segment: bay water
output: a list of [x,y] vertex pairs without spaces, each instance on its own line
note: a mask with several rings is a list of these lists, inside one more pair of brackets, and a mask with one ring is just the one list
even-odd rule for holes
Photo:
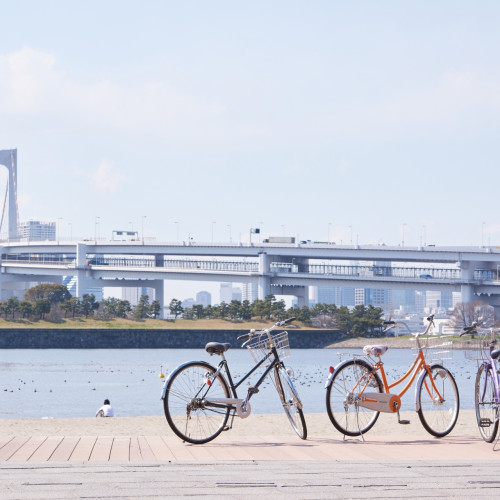
[[[218,356],[210,356],[202,349],[49,349],[43,350],[7,349],[0,352],[0,418],[50,418],[93,417],[105,399],[110,399],[117,416],[159,416],[164,414],[161,393],[164,379],[159,378],[160,368],[166,376],[180,363],[192,360],[205,360],[216,366],[220,359]],[[286,366],[292,368],[294,373],[294,383],[304,404],[304,414],[326,412],[324,384],[328,375],[329,366],[335,366],[339,361],[339,353],[346,359],[349,353],[362,354],[362,349],[292,349],[290,358],[285,360]],[[466,359],[463,351],[454,350],[452,359],[444,359],[444,364],[454,375],[460,392],[461,408],[470,409],[474,407],[474,384],[477,362]],[[414,358],[415,351],[408,349],[389,349],[383,357],[384,365],[389,382],[404,374]],[[252,397],[252,412],[261,414],[282,412],[278,396],[271,381],[266,379],[259,393]],[[247,349],[234,348],[225,353],[235,382],[253,366],[253,361]],[[413,385],[402,399],[402,411],[414,410],[415,389]],[[259,372],[255,372],[238,390],[239,397],[245,397],[247,386],[257,381]],[[394,389],[395,394],[402,389],[402,385]]]

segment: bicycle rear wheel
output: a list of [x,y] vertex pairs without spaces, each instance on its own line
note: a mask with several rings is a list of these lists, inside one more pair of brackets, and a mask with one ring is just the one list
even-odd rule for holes
[[458,418],[459,410],[459,395],[456,383],[450,371],[438,364],[434,364],[429,367],[431,373],[425,372],[422,379],[417,387],[417,412],[423,426],[429,433],[437,437],[445,437],[454,427]]
[[478,368],[475,384],[475,408],[478,427],[481,435],[484,440],[489,443],[493,442],[497,434],[499,425],[498,416],[498,400],[496,396],[495,388],[492,374],[489,365],[483,364]]
[[302,409],[302,403],[284,366],[280,366],[275,368],[275,384],[285,412],[294,430],[301,439],[307,439],[307,429],[305,420]]
[[332,383],[327,387],[326,398],[327,412],[332,423],[337,430],[346,436],[360,436],[372,428],[378,418],[380,412],[359,406],[361,395],[365,392],[383,393],[383,386],[378,374],[373,371],[373,367],[363,360],[353,359],[348,361],[334,373]]
[[[229,418],[230,410],[229,406],[219,405],[218,407],[207,404],[206,398],[230,398],[230,393],[226,381],[220,373],[214,380],[213,377],[216,369],[208,363],[202,362],[190,362],[180,367],[172,374],[167,383],[164,401],[164,410],[167,421],[175,434],[185,441],[195,444],[201,444],[212,440],[223,431]],[[210,378],[210,384],[206,383]]]

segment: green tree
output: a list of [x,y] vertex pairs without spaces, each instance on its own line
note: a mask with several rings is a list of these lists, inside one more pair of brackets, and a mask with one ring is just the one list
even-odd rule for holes
[[155,319],[160,315],[161,311],[161,305],[159,301],[160,300],[153,300],[150,306],[150,316],[151,316]]
[[45,315],[46,314],[50,313],[51,307],[51,303],[48,299],[44,298],[41,298],[36,300],[33,307],[33,311],[39,318],[40,319],[44,319]]
[[34,302],[38,299],[48,299],[51,304],[61,303],[66,301],[70,299],[71,295],[66,286],[58,284],[48,284],[47,283],[38,285],[27,290],[25,294],[24,299],[31,302]]
[[203,305],[199,304],[194,304],[192,307],[192,312],[195,319],[201,319],[205,317],[205,311]]
[[130,302],[126,300],[120,300],[117,305],[116,310],[116,316],[119,318],[126,318],[128,313],[132,310]]
[[84,294],[81,299],[81,310],[82,312],[85,316],[87,318],[91,315],[93,315],[94,311],[99,307],[99,303],[95,301],[95,296],[92,294]]
[[134,307],[133,312],[133,317],[136,319],[143,319],[148,317],[150,312],[149,296],[145,294],[144,294],[140,296],[138,304]]
[[20,307],[20,303],[18,298],[16,297],[12,297],[7,300],[7,301],[5,305],[5,309],[6,315],[10,313],[11,319],[15,319],[15,314],[19,311]]
[[65,314],[66,318],[70,313],[73,319],[76,315],[80,313],[81,305],[80,300],[76,297],[72,297],[67,301],[60,305]]
[[242,319],[246,321],[251,320],[252,316],[252,312],[251,305],[249,301],[250,300],[243,300],[241,304],[240,312],[241,316],[241,320]]
[[25,301],[21,301],[19,305],[22,318],[26,318],[30,317],[33,313],[33,305],[31,302]]
[[228,306],[227,310],[229,318],[233,321],[239,319],[241,315],[241,302],[238,300],[233,299]]
[[169,308],[170,314],[174,315],[174,318],[177,319],[177,317],[181,315],[183,312],[182,302],[180,300],[173,298],[169,304]]

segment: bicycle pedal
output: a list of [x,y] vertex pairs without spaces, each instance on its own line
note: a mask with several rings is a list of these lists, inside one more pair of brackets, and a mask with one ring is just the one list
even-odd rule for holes
[[490,419],[486,418],[481,418],[479,422],[479,427],[483,428],[486,427],[490,427],[493,423]]
[[398,423],[403,425],[407,425],[410,424],[410,420],[399,420]]
[[248,389],[248,393],[251,394],[255,394],[259,392],[259,389],[257,387],[251,386]]
[[223,430],[223,432],[226,431],[230,430],[232,427],[228,426],[225,426]]

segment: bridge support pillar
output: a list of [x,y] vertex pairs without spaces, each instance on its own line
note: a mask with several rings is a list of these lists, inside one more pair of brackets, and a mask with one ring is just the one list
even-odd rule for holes
[[[461,297],[462,303],[467,303],[474,302],[474,286],[469,284],[461,284]],[[473,280],[474,276],[474,269],[470,262],[463,262],[463,260],[460,264],[461,272],[461,277],[463,281],[469,281]]]
[[81,298],[85,294],[87,289],[89,288],[90,274],[91,273],[90,268],[87,262],[87,246],[83,243],[78,243],[76,251],[76,274],[77,278],[76,285],[76,293],[77,297]]
[[164,310],[165,306],[164,301],[164,280],[155,280],[152,287],[154,288],[155,292],[155,300],[159,301],[161,307],[160,312],[160,319],[164,319]]
[[264,252],[259,254],[259,273],[260,275],[258,281],[258,297],[260,300],[264,300],[267,294],[268,296],[271,292],[271,284],[270,271],[271,257]]

